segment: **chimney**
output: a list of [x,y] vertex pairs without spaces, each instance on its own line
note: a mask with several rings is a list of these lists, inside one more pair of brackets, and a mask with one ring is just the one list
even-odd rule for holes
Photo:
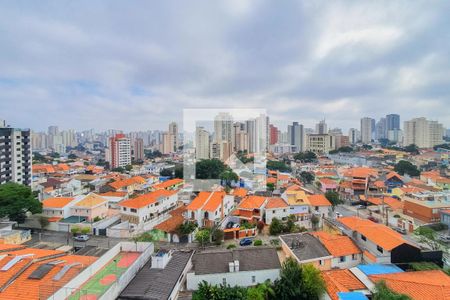
[[234,270],[235,272],[239,272],[239,262],[240,261],[236,260],[234,262]]
[[229,272],[232,273],[235,271],[234,268],[234,263],[233,262],[229,262]]

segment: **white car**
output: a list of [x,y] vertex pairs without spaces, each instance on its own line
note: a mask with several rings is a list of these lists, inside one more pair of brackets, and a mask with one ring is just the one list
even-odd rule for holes
[[335,212],[336,218],[339,218],[343,216],[341,213],[337,212]]
[[72,238],[76,241],[83,242],[84,242],[88,241],[90,237],[87,235],[79,235]]

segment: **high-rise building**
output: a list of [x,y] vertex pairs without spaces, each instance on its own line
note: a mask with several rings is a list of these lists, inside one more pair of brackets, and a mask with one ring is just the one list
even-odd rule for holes
[[32,169],[31,131],[28,129],[21,129],[5,127],[5,122],[1,122],[4,124],[0,124],[0,184],[8,182],[14,182],[30,186],[31,185]]
[[197,160],[204,159],[209,159],[210,155],[210,135],[208,131],[207,131],[202,127],[197,127],[196,129],[195,144],[196,158]]
[[409,121],[404,121],[404,138],[403,142],[404,146],[408,145],[413,144],[420,148],[429,148],[444,142],[443,138],[444,134],[444,126],[436,121],[430,121],[423,117],[420,118],[415,118]]
[[307,151],[309,151],[313,152],[317,154],[325,154],[329,153],[329,151],[333,150],[336,148],[335,143],[335,136],[327,134],[311,134],[307,135]]
[[179,144],[178,127],[177,123],[175,122],[171,122],[169,125],[169,132],[168,130],[169,135],[172,135],[169,138],[173,139],[172,145],[173,143],[173,150],[172,148],[171,152],[176,152],[181,145]]
[[366,144],[371,143],[372,139],[372,135],[374,130],[373,125],[374,127],[374,119],[367,117],[365,117],[361,119],[361,139],[362,143]]
[[349,131],[349,143],[354,145],[355,144],[361,140],[361,135],[359,130],[354,128],[350,128]]
[[318,134],[327,134],[327,125],[325,121],[326,120],[321,120],[317,125],[316,123],[316,128],[315,133]]
[[393,130],[397,129],[398,131],[400,128],[400,115],[396,114],[389,114],[387,115],[386,116],[386,131]]
[[386,118],[380,118],[380,120],[376,123],[375,127],[375,136],[377,140],[384,139],[388,138],[387,137],[387,127]]
[[131,164],[131,144],[130,139],[123,134],[117,134],[109,138],[109,145],[107,158],[109,162],[111,169],[119,167],[124,167]]
[[305,139],[305,134],[303,125],[298,123],[299,122],[293,122],[293,124],[292,125],[288,125],[288,138],[290,138],[290,144],[294,146],[294,151],[298,152],[302,152],[305,151],[306,146]]
[[217,115],[214,119],[214,141],[219,143],[224,141],[229,143],[232,144],[233,123],[233,119],[231,115],[232,114],[222,112]]
[[278,143],[278,128],[272,124],[270,124],[269,127],[270,134],[269,141],[270,139],[269,143],[270,145],[274,145],[274,144]]
[[133,154],[134,160],[139,161],[143,161],[145,156],[144,153],[144,140],[141,138],[137,138],[134,140],[133,147]]

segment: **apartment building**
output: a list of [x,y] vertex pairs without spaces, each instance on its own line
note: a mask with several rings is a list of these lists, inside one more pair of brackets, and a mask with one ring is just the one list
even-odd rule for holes
[[307,135],[307,151],[309,151],[313,152],[317,154],[326,154],[330,152],[328,151],[334,150],[336,146],[336,138],[334,135],[324,134],[311,134]]
[[445,134],[444,126],[436,121],[430,121],[423,117],[419,118],[415,118],[411,120],[404,122],[404,139],[403,144],[406,146],[412,144],[414,144],[420,148],[429,148],[439,144],[443,144],[443,137]]
[[0,125],[0,184],[8,182],[14,182],[26,185],[31,185],[32,169],[32,156],[30,130],[28,129],[21,129],[6,127],[4,127],[4,123]]
[[371,143],[373,135],[374,128],[374,124],[375,120],[374,119],[367,117],[365,117],[361,119],[361,139],[362,143],[366,144]]
[[113,168],[124,167],[131,164],[131,144],[130,139],[123,134],[117,134],[109,139],[109,146],[107,158],[110,164],[110,167]]

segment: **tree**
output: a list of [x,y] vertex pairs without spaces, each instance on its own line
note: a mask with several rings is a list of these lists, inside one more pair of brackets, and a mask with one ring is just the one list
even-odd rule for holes
[[199,242],[202,247],[203,247],[209,242],[210,238],[210,231],[207,229],[202,229],[197,232],[195,236],[196,241]]
[[313,174],[309,172],[303,171],[300,173],[300,177],[302,181],[303,182],[309,184],[314,181],[315,177],[314,174]]
[[316,215],[312,215],[311,218],[311,222],[313,230],[317,230],[317,226],[319,223],[319,219]]
[[372,296],[373,296],[372,299],[377,300],[408,300],[412,299],[409,296],[402,294],[397,293],[393,291],[387,287],[384,281],[380,281],[376,283],[375,287],[375,291]]
[[272,191],[271,192],[275,190],[275,186],[274,183],[267,183],[266,186],[268,191]]
[[327,191],[325,194],[325,196],[330,203],[332,204],[333,208],[339,204],[342,204],[343,202],[339,195],[339,193],[334,191]]
[[260,233],[261,233],[265,226],[265,225],[263,221],[258,221],[257,224],[257,228],[259,232]]
[[304,163],[308,163],[313,162],[317,159],[317,155],[313,152],[309,151],[305,152],[300,152],[295,155],[294,154],[294,159],[297,160],[298,160]]
[[269,280],[265,282],[257,285],[258,286],[251,287],[247,289],[247,295],[246,300],[265,300],[274,295],[273,289],[271,284]]
[[77,159],[78,157],[78,156],[72,153],[68,155],[68,159]]
[[414,232],[414,233],[418,238],[420,243],[422,243],[428,245],[431,249],[432,250],[440,250],[442,246],[438,240],[437,234],[436,233],[432,228],[425,226],[419,226]]
[[84,234],[88,234],[92,231],[91,230],[89,227],[82,227],[81,229],[81,233]]
[[184,172],[183,165],[181,164],[177,164],[175,167],[175,178],[183,179],[184,177]]
[[133,169],[132,165],[126,165],[125,168],[125,170],[129,172]]
[[125,172],[125,169],[122,167],[117,167],[115,168],[114,168],[110,171],[114,172],[123,173]]
[[226,167],[223,162],[217,159],[207,159],[196,162],[196,178],[199,179],[219,179],[219,175],[223,172],[225,171]]
[[239,300],[243,300],[247,299],[247,289],[243,287],[236,286],[232,287],[228,285],[211,285],[205,281],[202,281],[199,285],[197,290],[193,293],[192,298],[194,300],[223,300],[228,299]]
[[277,218],[273,218],[271,223],[269,227],[269,233],[272,235],[277,235],[283,232],[283,225],[279,219]]
[[231,187],[231,183],[234,181],[235,182],[239,180],[239,176],[230,169],[228,168],[220,174],[219,177],[225,184],[226,186]]
[[23,223],[25,221],[27,212],[34,214],[42,212],[42,206],[41,202],[37,199],[31,190],[31,188],[27,186],[11,182],[9,182],[4,184],[0,185],[0,218],[5,217],[9,217],[10,220],[15,221],[19,223]]
[[144,150],[145,157],[148,159],[154,159],[160,157],[164,156],[163,155],[160,151],[156,150],[152,151],[153,150]]
[[325,292],[325,283],[321,275],[320,270],[319,270],[311,264],[304,264],[303,266],[302,264],[303,274],[303,285],[305,290],[311,295],[311,299],[321,295]]
[[394,170],[399,174],[402,175],[407,174],[411,176],[420,176],[420,172],[416,166],[410,162],[409,161],[401,160],[394,166]]
[[176,230],[177,233],[181,236],[185,236],[190,234],[197,228],[197,224],[194,222],[187,222],[180,224]]
[[76,235],[81,232],[81,228],[80,228],[77,226],[72,226],[70,230],[73,235]]
[[279,161],[277,161],[269,160],[266,165],[267,169],[275,171],[286,172],[290,172],[291,170],[291,168],[283,162]]
[[160,172],[160,176],[167,177],[168,177],[172,178],[173,176],[173,171],[169,169],[162,169]]
[[43,216],[39,216],[39,219],[38,219],[40,226],[41,230],[48,226],[50,222],[49,221],[47,217]]
[[405,151],[410,153],[413,154],[417,155],[420,154],[419,149],[415,144],[411,144],[407,146],[404,149]]
[[274,295],[273,299],[287,300],[294,299],[304,300],[315,299],[319,299],[325,290],[325,285],[323,280],[320,275],[320,271],[316,269],[313,265],[299,265],[296,260],[289,256],[284,262],[280,274],[280,278],[275,281],[273,291],[274,291]]
[[224,236],[224,231],[218,228],[213,231],[212,238],[214,242],[216,245],[220,245],[222,243]]
[[135,243],[140,242],[153,242],[154,239],[152,234],[149,232],[143,232],[143,233],[133,237],[133,240]]

